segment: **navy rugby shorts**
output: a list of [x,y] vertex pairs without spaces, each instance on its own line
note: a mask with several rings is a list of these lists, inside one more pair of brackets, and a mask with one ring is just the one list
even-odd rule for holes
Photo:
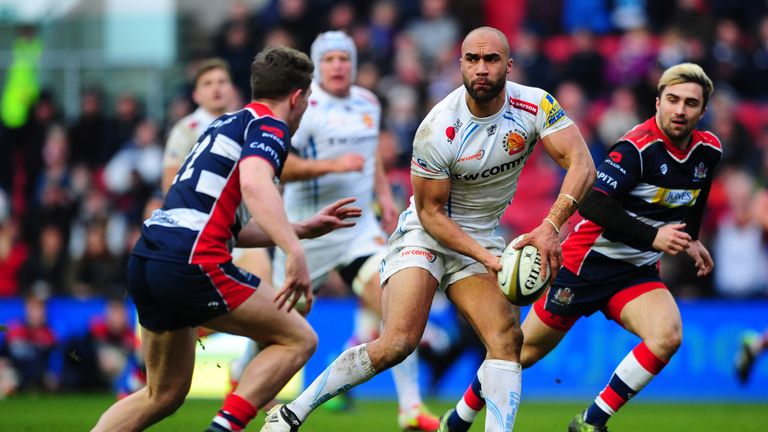
[[632,300],[649,291],[656,289],[667,289],[666,285],[661,281],[657,267],[651,266],[638,267],[635,271],[622,273],[614,277],[596,281],[588,281],[578,276],[564,267],[561,267],[555,281],[545,294],[535,302],[532,309],[544,323],[555,330],[567,332],[581,316],[588,316],[599,310],[608,318],[623,326],[620,316],[624,306]]
[[128,291],[132,297],[137,309],[140,325],[154,331],[174,330],[186,327],[195,327],[237,308],[241,304],[258,288],[260,279],[229,262],[221,264],[189,264],[144,258],[131,254],[128,264]]

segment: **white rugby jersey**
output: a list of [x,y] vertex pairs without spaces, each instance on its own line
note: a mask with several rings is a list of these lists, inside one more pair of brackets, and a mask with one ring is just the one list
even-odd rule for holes
[[[470,113],[465,100],[466,90],[462,85],[434,107],[421,124],[415,136],[411,166],[412,175],[433,179],[452,179],[451,191],[445,211],[460,227],[475,237],[492,237],[502,215],[512,200],[523,165],[533,150],[538,139],[563,129],[573,124],[553,97],[544,90],[507,82],[505,103],[498,113],[485,118],[477,118]],[[402,233],[412,229],[422,229],[416,213],[412,196],[410,207],[402,214],[398,228]]]
[[172,128],[169,134],[164,151],[163,160],[163,167],[176,166],[181,166],[187,156],[199,138],[208,127],[216,118],[215,116],[199,106],[195,111],[179,120]]
[[377,97],[369,91],[357,86],[352,86],[349,97],[339,98],[326,92],[317,84],[313,82],[309,105],[297,131],[292,139],[292,146],[300,157],[313,160],[332,159],[350,153],[361,154],[365,159],[363,172],[333,173],[309,180],[285,183],[284,200],[287,214],[290,220],[295,221],[306,219],[328,204],[345,197],[354,197],[358,200],[353,204],[362,208],[364,216],[368,213],[373,217],[372,206],[374,189],[375,159],[379,135],[380,114],[381,110]]

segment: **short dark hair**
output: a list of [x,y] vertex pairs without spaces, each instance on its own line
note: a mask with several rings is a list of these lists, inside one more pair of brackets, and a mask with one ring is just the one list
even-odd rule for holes
[[270,47],[257,54],[251,65],[251,79],[252,99],[263,99],[278,100],[288,96],[296,89],[307,90],[311,83],[314,67],[307,55],[295,49],[286,47]]
[[210,58],[201,62],[197,67],[194,74],[193,81],[193,88],[196,88],[201,77],[206,73],[212,70],[220,69],[226,72],[227,76],[231,76],[230,69],[228,63],[224,60],[220,58]]

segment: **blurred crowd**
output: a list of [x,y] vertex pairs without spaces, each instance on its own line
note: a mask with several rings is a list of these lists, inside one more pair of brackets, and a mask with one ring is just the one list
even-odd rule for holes
[[[227,61],[240,96],[232,110],[248,101],[249,66],[255,53],[267,45],[291,45],[306,52],[318,32],[337,28],[350,33],[358,47],[357,83],[379,95],[383,105],[381,147],[394,191],[403,207],[410,194],[409,167],[412,137],[426,111],[462,83],[458,62],[460,42],[467,31],[481,24],[493,25],[509,35],[514,63],[512,81],[543,88],[552,93],[579,127],[598,165],[610,147],[625,131],[655,114],[655,83],[663,69],[686,60],[701,64],[715,83],[715,92],[701,128],[713,131],[723,142],[724,157],[711,195],[701,238],[713,253],[716,265],[713,277],[696,278],[693,264],[685,255],[663,260],[662,270],[670,288],[681,297],[768,298],[768,3],[760,0],[603,0],[376,0],[268,0],[259,8],[235,1],[217,31],[207,36],[206,52],[183,60],[190,79],[197,63],[212,55]],[[42,88],[29,103],[22,122],[4,120],[0,133],[0,297],[44,300],[56,296],[120,299],[124,296],[127,255],[138,235],[145,204],[157,188],[162,173],[161,156],[166,136],[172,124],[195,109],[188,84],[173,94],[163,119],[147,118],[140,98],[130,93],[106,94],[96,81],[81,91],[79,117],[67,119],[62,116],[60,95]],[[508,239],[535,227],[547,213],[564,172],[536,151],[525,169],[513,204],[501,222]],[[10,334],[0,355],[14,351]],[[49,337],[36,335],[44,351]],[[3,93],[14,91],[8,78]],[[35,35],[22,31],[20,41]]]

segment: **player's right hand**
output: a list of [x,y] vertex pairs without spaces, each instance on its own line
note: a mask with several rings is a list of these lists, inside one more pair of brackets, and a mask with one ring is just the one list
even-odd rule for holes
[[481,262],[491,274],[492,274],[495,278],[502,268],[501,260],[499,256],[494,255],[489,252],[487,258],[481,261]]
[[288,313],[292,310],[303,295],[306,299],[306,309],[305,316],[311,308],[313,299],[312,295],[311,284],[305,258],[303,251],[299,251],[291,253],[286,251],[285,278],[283,286],[274,299],[279,310],[288,302]]
[[692,239],[690,235],[684,231],[686,225],[684,222],[679,224],[671,224],[662,226],[658,231],[654,240],[652,247],[657,250],[672,255],[676,255],[680,252],[688,248]]
[[355,153],[349,153],[336,158],[335,160],[338,172],[362,171],[364,166],[365,159],[362,155]]

